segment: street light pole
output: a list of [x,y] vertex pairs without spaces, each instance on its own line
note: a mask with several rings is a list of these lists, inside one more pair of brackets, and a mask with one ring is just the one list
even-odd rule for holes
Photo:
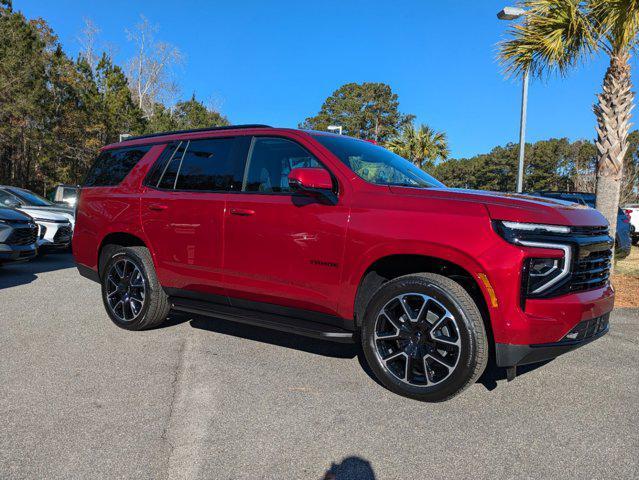
[[528,85],[529,81],[529,72],[527,68],[524,73],[522,91],[522,101],[521,108],[520,127],[519,150],[518,176],[517,178],[517,192],[520,193],[523,191],[524,158],[525,158],[525,136],[527,112]]
[[[524,72],[522,88],[522,97],[520,121],[519,150],[519,157],[517,181],[517,192],[521,193],[523,190],[524,162],[525,156],[525,137],[527,110],[528,89],[529,77],[529,71],[527,68]],[[523,16],[527,13],[526,10],[516,7],[504,7],[496,16],[501,20],[514,20]]]

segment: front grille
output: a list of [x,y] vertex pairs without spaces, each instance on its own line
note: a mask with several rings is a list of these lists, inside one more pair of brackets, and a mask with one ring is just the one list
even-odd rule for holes
[[608,227],[606,226],[593,227],[585,226],[571,226],[571,232],[578,235],[583,236],[591,236],[608,235]]
[[68,243],[71,239],[72,231],[70,226],[64,226],[59,228],[54,236],[54,243]]
[[608,329],[609,321],[609,314],[583,321],[578,324],[561,339],[560,343],[569,343],[587,340],[603,332]]
[[608,282],[610,272],[612,253],[611,249],[589,252],[587,256],[576,259],[569,287],[571,292],[576,292],[599,288],[605,286]]
[[32,227],[15,228],[11,234],[4,243],[16,246],[21,246],[30,245],[36,242],[37,237],[38,229],[34,226]]

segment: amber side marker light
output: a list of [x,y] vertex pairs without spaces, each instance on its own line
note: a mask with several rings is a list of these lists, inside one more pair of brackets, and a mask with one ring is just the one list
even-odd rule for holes
[[494,290],[489,280],[485,274],[483,273],[478,273],[478,278],[481,280],[485,287],[487,291],[490,298],[491,304],[492,307],[496,308],[498,307],[498,303],[496,295]]

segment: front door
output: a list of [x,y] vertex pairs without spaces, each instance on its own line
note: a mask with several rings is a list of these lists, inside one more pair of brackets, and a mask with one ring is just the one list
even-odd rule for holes
[[232,304],[240,306],[251,306],[252,301],[336,315],[339,283],[348,217],[348,210],[341,197],[336,205],[329,205],[307,196],[291,193],[288,184],[288,174],[293,167],[325,168],[315,157],[299,144],[291,140],[277,137],[254,137],[250,146],[248,164],[244,178],[242,192],[228,197],[225,219],[224,279]]

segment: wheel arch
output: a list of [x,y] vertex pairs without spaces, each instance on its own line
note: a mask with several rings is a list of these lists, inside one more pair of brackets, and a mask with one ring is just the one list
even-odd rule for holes
[[422,253],[394,253],[381,256],[369,263],[360,275],[353,303],[353,316],[356,326],[360,325],[367,306],[373,294],[381,285],[399,276],[424,272],[437,273],[452,279],[461,285],[476,302],[483,318],[487,333],[491,343],[493,339],[492,326],[491,301],[485,285],[480,280],[478,274],[483,273],[481,267],[474,262],[463,262],[455,261],[440,255],[429,255]]
[[98,266],[97,264],[99,277],[102,278],[102,269],[106,262],[107,257],[112,248],[110,247],[144,246],[148,248],[144,240],[136,235],[126,232],[111,232],[103,238],[98,249]]

